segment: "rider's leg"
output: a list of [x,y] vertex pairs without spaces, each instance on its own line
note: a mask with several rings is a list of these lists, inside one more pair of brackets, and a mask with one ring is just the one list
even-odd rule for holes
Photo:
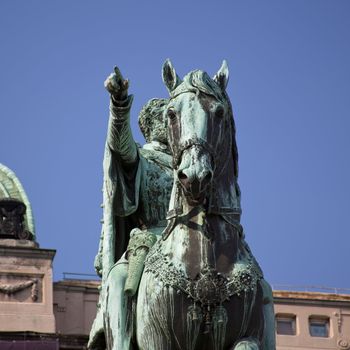
[[263,310],[265,323],[263,344],[263,350],[276,350],[275,331],[275,319],[273,301],[273,295],[271,286],[263,279],[260,282],[263,291],[264,305]]
[[97,313],[90,331],[89,339],[87,348],[90,350],[105,350],[106,348],[105,338],[103,324],[103,313],[100,307],[102,298],[100,293],[98,306]]
[[127,260],[123,256],[112,268],[109,273],[107,280],[104,316],[104,326],[107,346],[107,350],[131,350],[132,326],[127,324],[128,320],[132,311],[128,303],[128,299],[125,295],[124,291],[124,287],[127,276],[128,268]]
[[253,338],[247,338],[238,342],[232,349],[233,350],[260,350],[260,348],[257,341]]
[[[272,289],[268,282],[263,278],[260,283],[263,293],[264,306],[263,309],[264,318],[265,322],[263,342],[262,341],[263,350],[276,350],[275,331],[275,320],[273,302],[273,296]],[[256,267],[260,270],[262,275],[262,271],[258,263],[252,253],[248,244],[245,240],[242,236],[243,244],[249,255]]]

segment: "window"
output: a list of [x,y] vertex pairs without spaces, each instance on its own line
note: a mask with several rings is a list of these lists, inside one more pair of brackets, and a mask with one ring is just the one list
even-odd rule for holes
[[329,318],[325,316],[310,316],[309,319],[309,331],[311,336],[314,337],[329,337]]
[[296,316],[291,314],[276,314],[276,330],[277,334],[282,335],[296,335]]

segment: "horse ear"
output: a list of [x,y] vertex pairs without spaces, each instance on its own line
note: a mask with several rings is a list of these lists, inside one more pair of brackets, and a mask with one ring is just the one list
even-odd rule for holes
[[163,65],[162,70],[162,77],[163,81],[167,88],[170,94],[181,82],[181,80],[176,73],[174,68],[173,67],[171,62],[170,59],[166,59],[166,60]]
[[229,77],[229,73],[228,66],[226,60],[223,60],[222,64],[219,70],[214,77],[213,80],[220,86],[223,91],[226,89],[228,83]]

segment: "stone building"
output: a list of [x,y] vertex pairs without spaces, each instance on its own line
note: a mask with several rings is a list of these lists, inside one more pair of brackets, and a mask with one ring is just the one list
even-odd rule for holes
[[350,294],[310,292],[280,291],[274,290],[274,296],[276,323],[276,337],[278,350],[290,350],[294,349],[307,350],[316,349],[320,350],[337,349],[350,349]]
[[[56,250],[40,248],[36,240],[34,222],[30,203],[16,175],[0,163],[0,350],[81,350],[86,349],[89,331],[96,312],[99,282],[90,280],[68,279],[56,282],[52,282],[52,265]],[[350,349],[350,294],[287,291],[275,290],[274,294],[276,321],[277,350],[311,350]]]
[[[345,350],[350,349],[350,294],[343,294],[312,292],[279,291],[275,290],[274,295],[276,323],[277,350]],[[4,323],[0,322],[0,350],[25,350],[81,350],[86,349],[88,335],[96,310],[96,305],[98,301],[98,281],[76,280],[64,280],[53,283],[53,311],[55,319],[55,330],[51,332],[32,328],[22,329],[20,321],[17,325],[17,331],[4,329]],[[27,348],[20,347],[2,348],[4,340],[8,343],[27,344]],[[31,341],[35,346],[29,347]]]
[[[274,290],[274,297],[276,320],[276,330],[277,350],[345,350],[350,349],[350,294],[325,293],[315,292],[286,291]],[[67,280],[54,283],[54,311],[56,319],[56,328],[59,333],[71,336],[75,334],[87,335],[95,313],[98,296],[98,281]]]

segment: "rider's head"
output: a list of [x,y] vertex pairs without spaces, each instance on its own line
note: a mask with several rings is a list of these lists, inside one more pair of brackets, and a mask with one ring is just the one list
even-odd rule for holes
[[138,121],[141,130],[147,142],[157,141],[167,145],[167,131],[166,118],[164,118],[164,110],[168,103],[168,99],[158,99],[154,98],[149,101],[142,109],[140,112]]

